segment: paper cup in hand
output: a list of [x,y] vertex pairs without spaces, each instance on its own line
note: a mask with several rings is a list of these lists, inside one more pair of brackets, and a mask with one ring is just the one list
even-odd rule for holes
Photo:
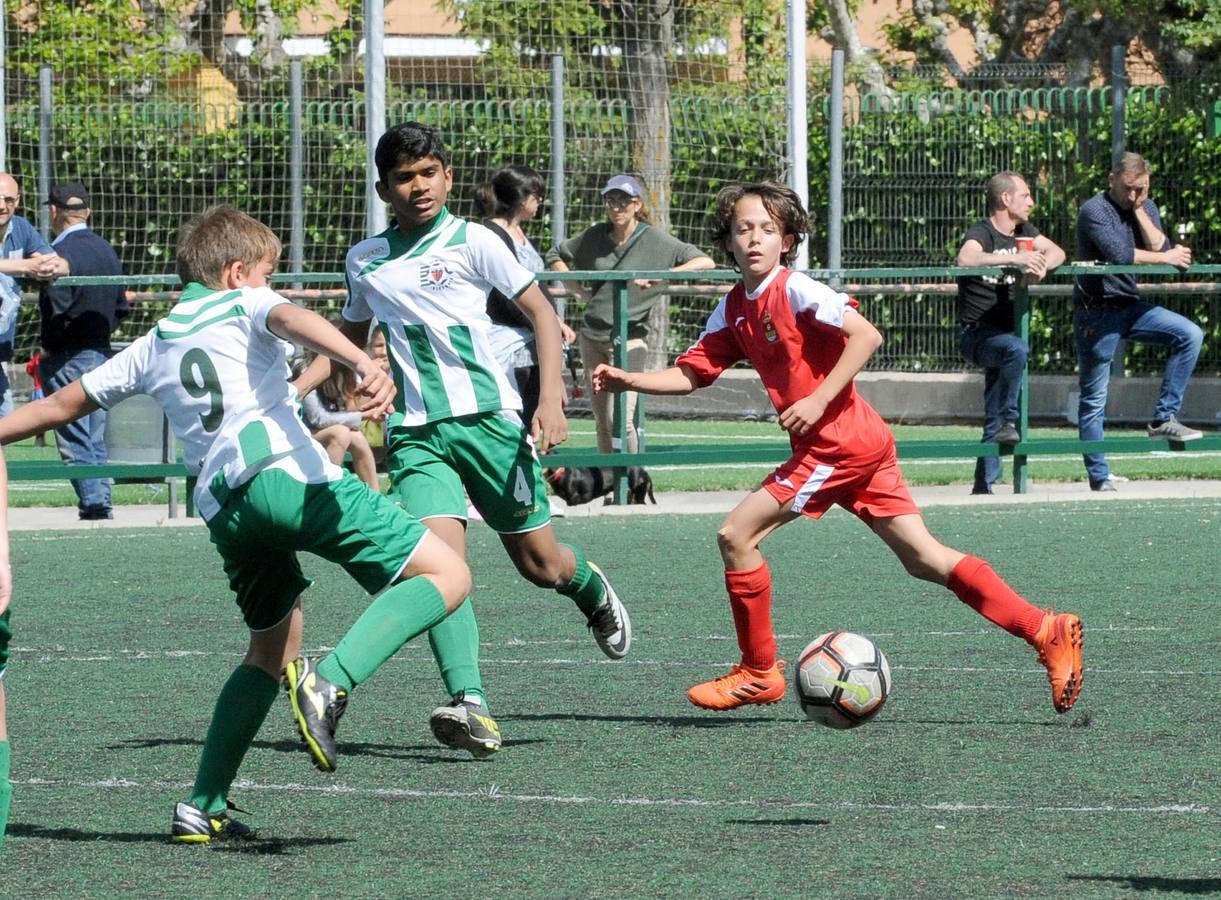
[[1022,252],[1033,251],[1034,247],[1034,239],[1031,237],[1016,237],[1015,242],[1016,248],[1018,252]]

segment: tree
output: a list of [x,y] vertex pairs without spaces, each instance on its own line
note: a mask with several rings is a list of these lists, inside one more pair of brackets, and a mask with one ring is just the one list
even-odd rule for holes
[[[154,96],[169,82],[204,63],[219,69],[244,98],[259,96],[269,85],[277,87],[284,81],[277,77],[287,60],[282,42],[295,31],[298,14],[314,5],[314,0],[72,0],[30,4],[19,0],[7,0],[5,9],[17,39],[9,41],[7,65],[13,65],[31,82],[42,65],[54,69],[56,89],[76,102],[109,98]],[[331,50],[338,62],[355,44],[350,31],[360,0],[347,0],[339,6],[347,21],[336,21]],[[240,56],[224,39],[225,21],[235,11],[254,48],[248,57]]]
[[1069,86],[1082,86],[1109,70],[1112,45],[1130,46],[1139,40],[1163,71],[1221,60],[1221,5],[1212,0],[1054,0],[1046,5],[1025,0],[914,0],[912,7],[884,28],[892,49],[914,53],[918,61],[942,64],[953,77],[960,78],[969,72],[950,52],[947,38],[952,28],[963,27],[972,35],[977,61],[970,74],[985,74],[998,64],[1029,63],[1064,65]]

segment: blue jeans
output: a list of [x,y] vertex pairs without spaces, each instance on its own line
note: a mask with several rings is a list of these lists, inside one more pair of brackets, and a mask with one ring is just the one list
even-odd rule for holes
[[0,399],[0,418],[4,417],[13,412],[14,406],[11,384],[7,374],[4,370],[3,366],[0,366]]
[[[106,464],[107,452],[104,439],[106,418],[105,411],[100,410],[56,429],[58,449],[62,459],[69,465]],[[44,354],[39,367],[40,378],[48,396],[71,383],[106,361],[106,354],[97,350],[82,350],[68,353],[60,352]],[[77,495],[79,511],[93,513],[109,511],[111,507],[111,481],[107,479],[76,479],[71,482]]]
[[[1141,300],[1120,308],[1076,308],[1073,319],[1078,355],[1080,393],[1079,408],[1079,438],[1084,441],[1102,440],[1104,431],[1105,412],[1112,359],[1120,340],[1169,345],[1170,353],[1152,419],[1159,422],[1178,415],[1190,376],[1194,370],[1203,340],[1202,330],[1187,318],[1167,309]],[[1109,477],[1109,469],[1104,453],[1086,453],[1083,458],[1091,486],[1095,487]]]
[[[1005,422],[1017,423],[1019,419],[1018,403],[1022,376],[1028,358],[1028,344],[1014,334],[984,323],[963,326],[960,338],[960,350],[966,360],[984,369],[985,384],[984,403],[985,415],[981,442],[990,443]],[[977,493],[991,493],[991,487],[1000,477],[1001,463],[998,457],[982,457],[977,460],[973,491]]]

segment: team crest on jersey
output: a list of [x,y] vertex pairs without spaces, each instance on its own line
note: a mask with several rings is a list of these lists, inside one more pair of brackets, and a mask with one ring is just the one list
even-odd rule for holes
[[770,343],[775,343],[778,339],[778,335],[769,313],[764,313],[761,319],[764,330],[766,340]]
[[420,287],[435,290],[440,290],[447,286],[452,278],[452,274],[446,266],[440,263],[433,263],[419,267]]

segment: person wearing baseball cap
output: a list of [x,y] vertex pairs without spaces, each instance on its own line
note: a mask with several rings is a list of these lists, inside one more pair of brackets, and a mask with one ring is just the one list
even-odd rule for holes
[[[651,223],[645,203],[646,190],[637,178],[627,173],[611,176],[601,190],[607,217],[575,237],[561,243],[546,255],[547,267],[554,270],[695,271],[715,268],[715,262],[699,247],[681,241]],[[612,338],[615,282],[607,281],[588,285],[566,282],[575,295],[588,301],[579,334],[580,355],[595,422],[599,452],[611,452],[614,445],[612,396],[608,393],[594,395],[591,374],[598,363],[614,364]],[[653,307],[665,296],[648,290],[656,282],[636,278],[629,287],[628,314],[627,371],[643,371],[647,355],[648,320]],[[635,393],[627,393],[628,451],[637,451],[638,435],[634,426]]]
[[[119,321],[129,313],[124,287],[114,284],[65,286],[48,283],[42,287],[39,298],[42,352],[39,374],[48,396],[101,365],[111,354],[110,336]],[[67,261],[73,276],[121,276],[123,268],[112,245],[89,228],[91,205],[89,193],[81,182],[61,182],[51,187],[46,203],[50,208],[50,226],[55,237],[51,247]],[[106,464],[108,455],[104,436],[106,411],[100,410],[56,430],[58,450],[68,465]],[[78,496],[78,513],[81,520],[112,519],[111,482],[107,479],[76,479],[71,482]]]
[[65,182],[53,186],[49,193],[49,199],[43,204],[63,211],[78,212],[90,209],[90,201],[88,193],[84,186],[78,182]]

